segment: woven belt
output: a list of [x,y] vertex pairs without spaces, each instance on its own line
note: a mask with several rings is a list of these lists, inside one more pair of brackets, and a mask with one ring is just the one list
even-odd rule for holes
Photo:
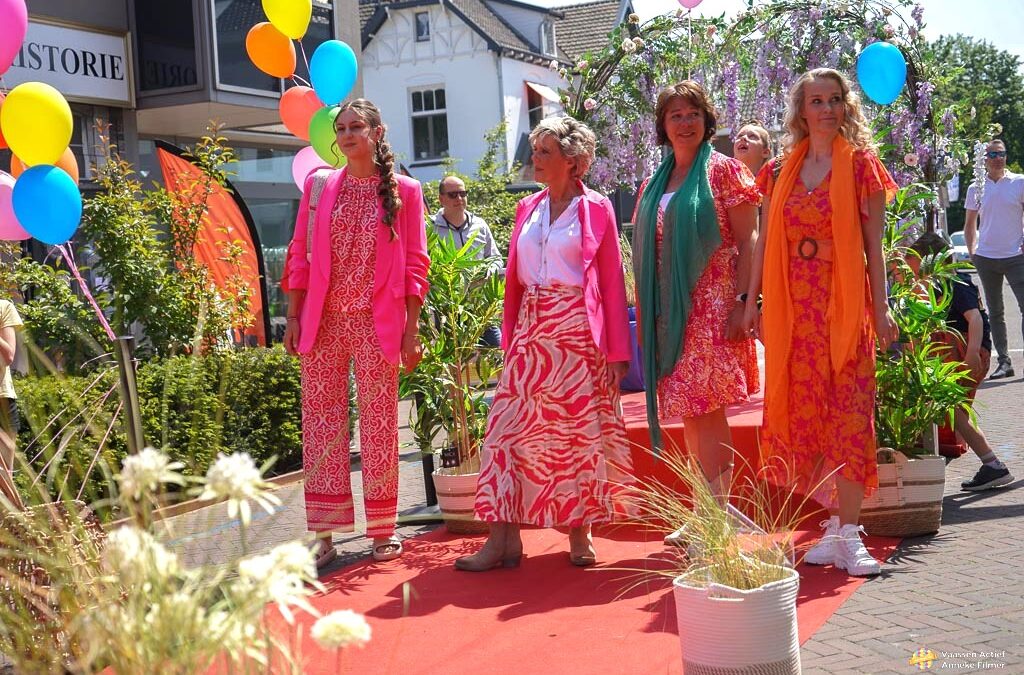
[[804,237],[802,240],[789,242],[789,253],[791,257],[797,257],[805,260],[818,259],[824,261],[833,261],[833,243],[831,239],[816,239],[809,237]]

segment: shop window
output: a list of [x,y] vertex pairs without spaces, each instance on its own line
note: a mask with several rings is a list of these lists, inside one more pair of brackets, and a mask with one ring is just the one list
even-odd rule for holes
[[163,0],[156,2],[149,0],[135,0],[135,22],[139,87],[142,92],[169,89],[194,88],[198,85],[196,58],[196,47],[193,0]]
[[413,162],[434,160],[447,157],[449,149],[445,89],[441,88],[431,88],[411,91],[411,115],[414,157]]

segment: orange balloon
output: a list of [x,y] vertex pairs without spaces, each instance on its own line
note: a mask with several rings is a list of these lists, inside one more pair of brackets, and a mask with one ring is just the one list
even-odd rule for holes
[[[66,148],[55,166],[61,169],[71,177],[77,185],[79,181],[79,169],[76,157],[70,148]],[[21,160],[16,156],[12,154],[10,165],[10,174],[16,178],[22,174],[27,168]]]
[[294,73],[296,65],[296,55],[294,45],[290,39],[268,22],[260,22],[251,28],[246,37],[246,51],[252,61],[257,68],[272,76],[282,78],[291,77]]
[[296,86],[286,90],[279,103],[279,111],[284,124],[292,134],[301,139],[309,141],[309,124],[312,117],[323,105],[312,88],[304,86]]

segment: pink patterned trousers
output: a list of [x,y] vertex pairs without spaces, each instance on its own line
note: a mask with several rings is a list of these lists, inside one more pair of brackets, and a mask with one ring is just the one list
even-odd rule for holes
[[398,368],[384,357],[377,339],[371,311],[340,312],[326,311],[312,350],[302,358],[302,402],[304,487],[308,529],[315,532],[339,531],[350,532],[354,530],[354,509],[350,473],[348,421],[349,364],[354,361],[361,447],[363,494],[368,537],[387,537],[394,533],[397,504],[398,474]]

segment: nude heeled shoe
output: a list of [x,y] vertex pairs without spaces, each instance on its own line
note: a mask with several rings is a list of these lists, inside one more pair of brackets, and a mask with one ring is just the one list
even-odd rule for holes
[[[507,540],[510,527],[507,523],[491,523],[490,536],[480,551],[475,554],[458,558],[453,565],[457,570],[473,572],[483,572],[498,568],[514,568],[519,566],[522,558],[522,551],[521,542],[517,549],[513,549],[507,546]],[[518,530],[515,531],[518,539]]]
[[[570,528],[569,538],[570,540],[570,550],[569,555],[571,563],[576,566],[585,567],[596,564],[596,553],[594,549],[591,534],[591,530],[589,526],[578,527]],[[581,537],[583,538],[580,544]]]

